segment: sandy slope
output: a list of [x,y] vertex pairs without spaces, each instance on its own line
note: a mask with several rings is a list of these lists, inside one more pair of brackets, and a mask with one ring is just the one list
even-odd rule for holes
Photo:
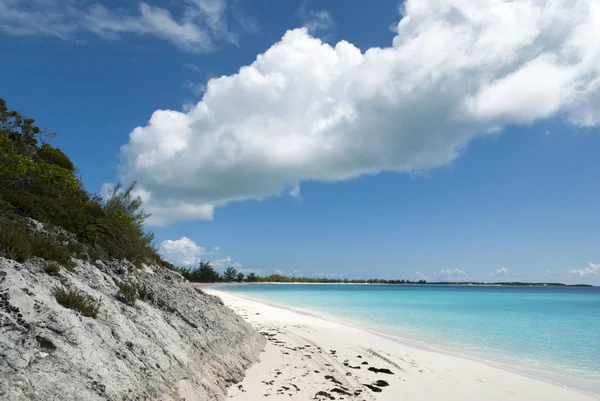
[[[229,398],[242,401],[263,400],[326,400],[333,399],[382,401],[415,400],[444,400],[579,401],[600,400],[598,396],[584,393],[507,371],[475,361],[416,348],[377,335],[364,330],[264,304],[214,289],[205,291],[220,296],[226,304],[245,318],[269,340],[260,362],[250,367],[244,380],[230,389]],[[372,372],[369,368],[388,369],[392,373]]]

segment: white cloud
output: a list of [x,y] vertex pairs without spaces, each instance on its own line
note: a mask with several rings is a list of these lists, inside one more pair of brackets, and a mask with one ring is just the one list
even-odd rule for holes
[[560,273],[554,271],[548,270],[546,270],[545,273],[545,277],[556,277],[560,276]]
[[127,10],[120,8],[110,9],[101,4],[88,5],[76,0],[0,0],[0,32],[12,35],[41,35],[52,36],[62,39],[75,39],[85,32],[113,40],[124,34],[148,35],[169,41],[186,51],[197,52],[209,51],[213,49],[215,40],[236,41],[235,35],[228,31],[225,15],[226,7],[225,0],[186,0],[181,5],[181,18],[175,18],[169,10],[142,2],[138,3],[137,9]]
[[234,262],[230,256],[226,256],[226,257],[218,259],[210,260],[210,263],[215,269],[220,270],[224,269],[231,266],[237,269],[239,269],[243,267],[241,263],[235,262]]
[[194,265],[199,262],[202,256],[218,252],[220,247],[216,247],[211,250],[208,250],[198,245],[192,240],[186,237],[183,237],[177,240],[164,240],[159,246],[159,253],[167,260],[179,266],[189,266]]
[[322,10],[315,10],[309,9],[309,0],[305,0],[301,2],[299,7],[296,13],[304,22],[304,26],[307,28],[309,32],[314,33],[318,31],[322,31],[330,29],[334,27],[335,23],[329,12]]
[[326,11],[321,10],[319,11],[310,11],[308,14],[309,18],[305,25],[309,32],[315,32],[323,30],[331,29],[335,24],[329,13]]
[[440,281],[451,280],[449,281],[459,280],[463,280],[468,277],[466,272],[462,270],[458,269],[444,269],[433,273],[434,278]]
[[508,276],[509,273],[507,268],[498,268],[500,269],[496,269],[494,272],[490,273],[490,276],[500,277],[504,277]]
[[419,271],[416,271],[414,275],[410,277],[409,278],[409,279],[414,280],[427,280],[429,277],[426,275],[425,275]]
[[600,263],[596,263],[588,262],[588,267],[581,269],[575,270],[571,270],[569,273],[570,276],[583,277],[591,277],[600,276]]
[[165,224],[176,220],[211,219],[215,208],[232,201],[280,196],[304,181],[338,181],[386,171],[410,173],[429,170],[454,162],[473,138],[495,135],[507,124],[526,124],[557,115],[576,125],[596,125],[600,120],[600,46],[591,38],[599,37],[600,0],[526,1],[487,0],[483,1],[441,0],[434,2],[406,0],[392,46],[362,51],[344,40],[332,47],[311,36],[305,28],[290,31],[250,65],[241,68],[237,74],[209,80],[202,100],[190,111],[156,110],[146,125],[135,128],[123,148],[120,175],[122,181],[137,179],[145,194],[146,207],[154,214],[153,224]]

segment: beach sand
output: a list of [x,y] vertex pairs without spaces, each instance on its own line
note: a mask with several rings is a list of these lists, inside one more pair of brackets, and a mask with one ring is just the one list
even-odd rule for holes
[[362,329],[262,303],[210,287],[206,292],[221,297],[225,304],[243,317],[269,340],[259,361],[249,368],[243,381],[232,386],[228,394],[229,399],[242,401],[263,400],[367,400],[371,401],[430,400],[490,401],[499,400],[524,401],[599,401],[600,396],[583,392],[509,371],[481,362],[411,346]]

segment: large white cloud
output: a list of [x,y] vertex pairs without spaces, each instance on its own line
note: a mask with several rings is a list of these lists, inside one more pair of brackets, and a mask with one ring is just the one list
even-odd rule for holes
[[214,208],[236,200],[259,199],[288,192],[299,193],[298,183],[311,180],[336,181],[384,171],[412,172],[435,168],[453,162],[472,139],[497,131],[507,124],[523,124],[559,115],[572,124],[594,126],[600,119],[600,0],[480,0],[406,0],[392,46],[362,51],[344,40],[331,47],[302,29],[291,30],[249,66],[242,67],[237,74],[209,80],[202,100],[187,112],[156,110],[146,126],[135,127],[122,151],[123,160],[119,178],[125,181],[137,179],[147,208],[154,213],[153,225],[188,219],[212,219]]

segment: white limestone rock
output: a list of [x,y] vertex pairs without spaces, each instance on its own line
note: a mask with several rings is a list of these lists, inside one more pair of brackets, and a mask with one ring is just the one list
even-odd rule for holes
[[[148,266],[141,270],[126,262],[86,262],[79,260],[73,272],[62,269],[59,276],[51,276],[45,272],[46,262],[39,260],[20,263],[0,257],[0,400],[58,400],[62,401],[99,400],[126,401],[135,400],[193,401],[220,400],[225,398],[228,386],[241,381],[246,367],[255,361],[265,342],[244,320],[224,305],[219,298],[206,294],[175,272],[159,266]],[[61,306],[53,296],[55,286],[78,290],[98,300],[100,307],[97,319],[83,316],[78,312]],[[136,287],[140,296],[133,306],[118,301],[118,282],[126,282]]]

